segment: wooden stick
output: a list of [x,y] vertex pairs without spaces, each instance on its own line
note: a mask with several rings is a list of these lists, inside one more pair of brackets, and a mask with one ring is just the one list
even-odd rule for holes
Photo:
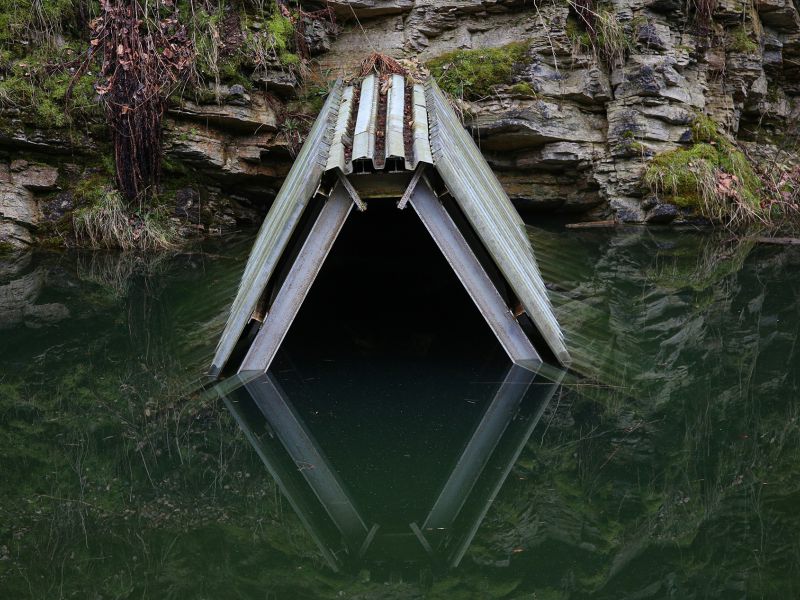
[[602,221],[584,222],[566,224],[566,228],[570,229],[587,228],[601,228],[614,227],[620,224],[615,220],[606,220]]
[[397,205],[397,209],[404,210],[411,197],[425,170],[425,164],[423,163],[418,164],[414,174],[403,195]]
[[351,198],[357,207],[359,211],[364,212],[367,208],[367,206],[346,176],[342,172],[341,170],[337,169],[336,172],[340,182]]

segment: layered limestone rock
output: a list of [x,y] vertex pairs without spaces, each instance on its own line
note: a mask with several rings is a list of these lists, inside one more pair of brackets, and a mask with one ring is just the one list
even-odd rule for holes
[[518,41],[531,42],[529,51],[506,85],[497,86],[492,96],[464,104],[465,121],[518,207],[588,212],[587,218],[616,218],[622,221],[660,223],[688,217],[690,211],[663,203],[642,186],[642,174],[652,156],[693,142],[691,126],[699,114],[709,115],[729,137],[758,142],[750,154],[775,152],[775,139],[785,134],[797,111],[798,70],[794,63],[800,32],[800,20],[792,0],[757,1],[753,10],[738,0],[720,0],[707,23],[683,3],[666,0],[617,0],[597,11],[606,11],[624,34],[622,53],[605,57],[602,38],[592,43],[581,21],[568,4],[486,1],[418,2],[409,3],[385,2],[337,2],[343,29],[329,53],[319,58],[324,67],[345,72],[352,67],[364,45],[399,58],[416,57],[423,61],[454,51],[502,47]]
[[[400,59],[437,60],[446,72],[448,56],[476,49],[501,49],[523,42],[525,49],[501,81],[492,82],[490,94],[470,94],[471,80],[453,91],[468,127],[518,208],[581,213],[581,218],[663,223],[690,218],[690,209],[665,203],[642,184],[643,172],[654,155],[694,144],[692,126],[699,114],[709,117],[727,137],[746,147],[748,157],[794,159],[791,142],[800,104],[800,18],[793,0],[717,1],[707,20],[693,6],[676,0],[619,0],[592,5],[610,29],[593,39],[572,4],[558,1],[533,3],[522,0],[341,0],[329,3],[337,24],[303,16],[308,59],[303,69],[278,61],[244,75],[250,83],[212,86],[199,97],[189,94],[173,101],[165,119],[165,150],[171,173],[182,173],[196,188],[221,189],[237,198],[234,205],[252,217],[252,208],[264,211],[280,186],[327,89],[338,76],[350,75],[365,56],[376,50]],[[18,245],[32,243],[44,207],[72,183],[62,165],[79,155],[97,163],[108,140],[86,128],[79,131],[53,128],[0,107],[0,219],[0,241]],[[28,158],[32,166],[13,167],[17,155]]]
[[36,192],[48,192],[56,189],[58,169],[45,164],[32,164],[20,159],[9,162],[0,162],[0,240],[15,246],[27,245],[33,241],[33,233],[39,223],[41,215],[36,196]]

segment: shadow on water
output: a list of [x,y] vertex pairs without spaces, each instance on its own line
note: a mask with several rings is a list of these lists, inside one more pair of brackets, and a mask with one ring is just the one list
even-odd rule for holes
[[[531,229],[539,260],[582,378],[511,370],[469,306],[450,294],[445,276],[417,280],[397,297],[379,297],[380,278],[399,268],[414,276],[414,256],[385,254],[386,272],[326,273],[303,307],[309,315],[329,315],[321,322],[300,315],[269,375],[240,384],[230,379],[217,395],[188,392],[207,367],[252,240],[229,240],[158,260],[106,253],[31,254],[0,261],[0,595],[6,598],[693,598],[792,598],[800,596],[800,375],[800,250],[731,244],[723,238],[653,231],[568,233]],[[353,307],[334,294],[343,285],[363,286]],[[377,336],[358,321],[382,318],[393,335]],[[411,320],[409,307],[428,299],[426,319]]]

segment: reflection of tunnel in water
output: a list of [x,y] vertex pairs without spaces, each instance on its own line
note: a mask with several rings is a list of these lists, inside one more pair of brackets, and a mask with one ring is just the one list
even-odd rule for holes
[[[352,406],[366,400],[360,388],[374,388],[380,376],[366,381],[340,373],[339,377],[324,376],[328,390],[319,406],[331,405],[331,409],[315,410],[296,402],[274,373],[258,377],[223,395],[225,402],[333,568],[366,560],[388,565],[429,560],[444,567],[458,565],[491,504],[555,390],[556,384],[523,368],[512,365],[496,381],[483,383],[473,388],[474,409],[461,413],[450,404],[444,409],[430,401],[431,411],[416,403],[408,413],[391,413],[384,419],[379,398],[371,415],[341,409],[341,398],[354,398]],[[422,381],[416,388],[422,396],[436,395],[455,381],[471,382],[472,372],[451,370],[452,379]],[[301,366],[295,371],[282,367],[282,378],[317,380],[318,371]],[[431,431],[426,421],[450,413],[439,431]],[[360,428],[375,433],[372,446],[364,446],[358,432]],[[372,467],[368,473],[351,467],[358,463]],[[446,443],[436,445],[447,429]],[[229,390],[235,378],[219,388]],[[302,391],[302,381],[293,387]]]
[[352,356],[378,358],[450,356],[454,357],[487,356],[502,350],[478,310],[413,210],[397,210],[394,200],[371,201],[366,212],[353,211],[345,224],[288,334],[283,347],[290,354],[300,354],[307,359]]

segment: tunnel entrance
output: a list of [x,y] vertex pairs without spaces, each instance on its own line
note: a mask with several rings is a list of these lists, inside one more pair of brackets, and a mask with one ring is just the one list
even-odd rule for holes
[[477,354],[487,360],[507,360],[501,346],[458,278],[414,211],[397,209],[395,200],[370,201],[368,211],[351,213],[324,263],[282,345],[283,353],[319,359],[335,357],[380,360],[418,359],[433,360],[437,358],[474,360]]
[[[555,361],[568,365],[569,357],[523,224],[499,181],[433,80],[422,81],[391,70],[380,70],[335,85],[274,201],[256,239],[209,371],[211,378],[268,371],[282,346],[312,345],[302,349],[324,354],[334,342],[337,350],[375,357],[400,351],[421,357],[445,350],[460,356],[475,351],[475,345],[502,346],[511,362],[533,370],[543,362],[537,343],[549,348]],[[342,241],[334,244],[354,204],[363,211],[365,198],[371,210],[350,216]],[[411,222],[417,214],[447,259],[443,260],[418,222]],[[394,204],[402,195],[401,205],[410,204],[416,215],[398,212]],[[373,164],[369,175],[354,168],[361,159]],[[473,237],[485,252],[473,251]],[[463,228],[459,215],[465,216],[470,228]],[[321,267],[321,281],[311,285]],[[397,158],[385,169],[387,156]],[[444,267],[450,262],[457,276]],[[469,294],[456,280],[465,281]],[[488,326],[477,317],[484,315]]]

